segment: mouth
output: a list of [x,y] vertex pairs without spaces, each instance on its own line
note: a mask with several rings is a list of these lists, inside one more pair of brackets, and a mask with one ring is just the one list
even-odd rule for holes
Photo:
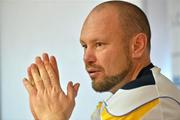
[[87,69],[87,71],[89,75],[92,79],[96,78],[98,76],[100,72],[100,70],[94,69]]

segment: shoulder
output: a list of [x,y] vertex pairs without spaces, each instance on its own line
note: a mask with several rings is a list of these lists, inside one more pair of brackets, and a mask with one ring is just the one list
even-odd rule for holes
[[142,86],[137,88],[125,90],[124,89],[120,89],[109,99],[105,101],[105,108],[108,113],[114,116],[121,116],[126,115],[139,109],[142,108],[147,110],[147,112],[151,110],[153,108],[151,107],[156,107],[160,105],[161,107],[165,108],[171,106],[169,109],[174,108],[173,106],[177,107],[177,109],[180,109],[180,90],[174,86],[174,85],[170,80],[160,73],[160,69],[156,67],[155,67],[151,69],[153,78],[154,78],[155,82],[155,84],[154,85],[150,85]]

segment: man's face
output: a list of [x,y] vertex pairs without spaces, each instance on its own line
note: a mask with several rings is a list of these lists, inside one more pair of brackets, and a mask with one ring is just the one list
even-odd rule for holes
[[122,38],[123,32],[119,27],[117,16],[112,16],[111,13],[107,13],[99,12],[101,13],[96,13],[92,15],[91,16],[84,25],[82,30],[81,33],[81,43],[84,48],[84,61],[86,68],[87,72],[88,72],[90,77],[92,80],[92,86],[95,90],[100,92],[104,91],[108,91],[112,89],[115,85],[122,81],[128,73],[131,68],[132,62],[131,63],[131,58],[129,54],[129,48],[126,40],[125,40],[123,36]]

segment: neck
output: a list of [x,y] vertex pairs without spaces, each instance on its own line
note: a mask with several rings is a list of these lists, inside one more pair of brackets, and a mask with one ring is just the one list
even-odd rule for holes
[[121,88],[128,83],[132,81],[136,80],[137,77],[139,73],[142,69],[150,64],[150,60],[147,61],[142,64],[142,62],[140,62],[134,63],[131,69],[127,75],[120,83],[113,87],[110,91],[111,92],[114,94],[117,90]]

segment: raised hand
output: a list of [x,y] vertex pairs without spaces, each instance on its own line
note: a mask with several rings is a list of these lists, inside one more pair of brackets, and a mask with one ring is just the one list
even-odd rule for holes
[[71,82],[68,83],[67,88],[67,96],[61,88],[59,78],[58,69],[56,60],[54,56],[48,57],[48,54],[43,54],[42,59],[40,57],[36,57],[35,60],[35,64],[32,64],[28,69],[28,78],[24,78],[24,84],[29,94],[31,111],[33,115],[36,120],[68,120],[70,117],[72,112],[75,105],[75,97],[77,96],[79,85],[79,83],[74,84]]

